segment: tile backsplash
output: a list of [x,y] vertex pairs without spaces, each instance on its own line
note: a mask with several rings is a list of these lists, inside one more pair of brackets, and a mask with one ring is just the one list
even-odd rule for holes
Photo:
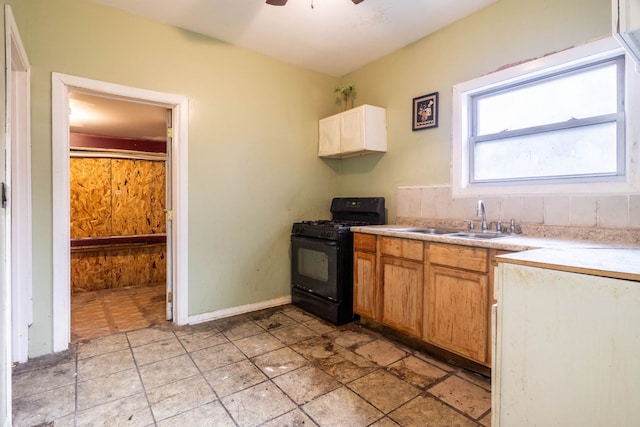
[[479,224],[479,220],[476,216],[477,199],[482,199],[485,205],[487,221],[492,223],[501,219],[504,225],[508,225],[510,219],[514,218],[524,231],[528,235],[623,241],[633,243],[640,243],[640,194],[621,195],[513,196],[498,197],[494,196],[478,197],[452,198],[450,186],[431,186],[427,187],[398,187],[397,192],[397,210],[396,223],[417,222],[454,225],[463,224],[461,220],[470,219]]

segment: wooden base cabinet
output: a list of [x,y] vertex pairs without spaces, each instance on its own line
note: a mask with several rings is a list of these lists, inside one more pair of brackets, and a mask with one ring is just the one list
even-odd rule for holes
[[364,252],[354,252],[354,312],[377,320],[379,319],[377,307],[376,274],[376,255]]
[[427,290],[425,317],[426,326],[424,338],[429,342],[467,357],[481,363],[487,363],[489,330],[488,326],[489,310],[488,300],[489,290],[489,280],[486,274],[472,272],[437,266],[431,266],[429,270],[429,286]]
[[380,320],[378,299],[377,270],[376,254],[377,240],[375,235],[355,233],[354,236],[354,312],[375,320]]
[[422,336],[422,318],[423,264],[419,262],[388,257],[381,257],[381,272],[383,291],[383,304],[382,323],[415,336]]
[[499,251],[482,248],[451,244],[425,242],[418,240],[354,233],[354,312],[372,320],[486,367],[491,367],[490,336],[490,308],[493,303],[491,260]]
[[488,249],[446,244],[431,244],[428,251],[429,262],[426,266],[428,276],[425,288],[424,332],[423,337],[428,342],[466,357],[483,364],[489,363],[490,322],[490,311],[491,299],[489,283],[489,253]]

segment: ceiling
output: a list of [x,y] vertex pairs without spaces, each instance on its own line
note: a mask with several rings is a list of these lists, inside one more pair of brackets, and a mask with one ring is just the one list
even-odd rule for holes
[[92,0],[93,2],[115,7],[137,15],[199,33],[279,59],[285,62],[339,77],[358,69],[368,63],[420,39],[437,30],[492,3],[497,0],[365,0],[356,6],[351,0],[289,0],[285,6],[272,6],[265,4],[265,0]]
[[69,96],[70,117],[69,122],[71,132],[83,133],[122,138],[166,141],[167,115],[167,109],[161,107],[79,93],[71,92]]
[[[90,0],[97,3],[118,8],[137,15],[199,33],[270,56],[283,61],[337,77],[342,76],[421,38],[492,3],[497,0],[365,0],[356,6],[351,0],[289,0],[285,6],[272,6],[265,4],[265,0]],[[116,137],[164,141],[166,134],[166,110],[158,107],[73,92],[70,97],[71,116],[70,121],[71,131]]]

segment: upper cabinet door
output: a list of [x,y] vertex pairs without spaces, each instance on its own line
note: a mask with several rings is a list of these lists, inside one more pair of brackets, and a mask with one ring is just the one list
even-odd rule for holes
[[330,157],[338,155],[341,151],[340,134],[340,115],[335,115],[319,121],[319,139],[318,156],[323,157]]
[[362,107],[359,108],[348,110],[342,113],[341,118],[341,152],[344,154],[353,153],[362,150],[365,146],[363,131],[364,112]]
[[612,23],[613,27],[612,31],[614,36],[620,43],[631,57],[638,63],[640,63],[640,0],[612,0]]

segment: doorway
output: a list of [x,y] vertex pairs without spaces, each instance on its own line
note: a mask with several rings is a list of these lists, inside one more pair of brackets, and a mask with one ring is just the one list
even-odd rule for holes
[[167,310],[176,324],[186,324],[188,319],[187,252],[187,103],[185,96],[162,93],[118,85],[61,74],[53,73],[52,78],[53,97],[52,102],[53,130],[52,139],[53,151],[53,223],[54,227],[53,244],[53,352],[67,349],[71,340],[71,291],[70,256],[71,250],[70,219],[70,113],[71,99],[75,96],[91,96],[103,99],[161,108],[169,111],[170,130],[168,130],[166,167],[168,179],[166,184],[168,197],[166,207],[166,298]]
[[172,310],[166,310],[168,293],[172,292],[172,284],[167,275],[167,245],[167,203],[171,198],[167,162],[170,157],[170,147],[167,143],[168,110],[163,107],[70,91],[70,107],[70,210],[71,264],[70,272],[71,304],[71,341],[77,341],[142,328],[172,320]]

